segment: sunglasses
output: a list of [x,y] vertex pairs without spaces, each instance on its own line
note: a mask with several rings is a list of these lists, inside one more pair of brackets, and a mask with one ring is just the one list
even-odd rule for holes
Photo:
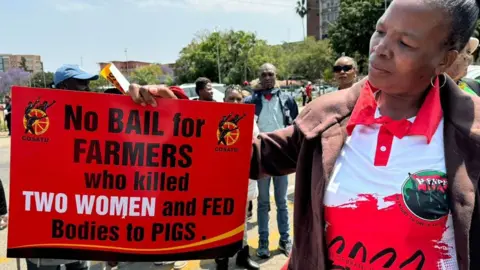
[[353,66],[351,65],[347,65],[343,66],[335,66],[334,65],[333,70],[335,73],[339,73],[343,70],[345,72],[347,72],[353,69]]

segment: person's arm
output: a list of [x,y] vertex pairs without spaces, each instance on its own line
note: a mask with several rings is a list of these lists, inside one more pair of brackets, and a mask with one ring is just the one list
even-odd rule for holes
[[290,97],[290,115],[293,121],[294,120],[297,118],[297,117],[299,113],[298,108],[298,106],[294,98],[292,97]]
[[251,161],[250,174],[250,179],[260,179],[268,175],[275,176],[287,175],[294,172],[296,167],[299,150],[304,137],[295,124],[286,128],[270,133],[261,133],[254,141]]

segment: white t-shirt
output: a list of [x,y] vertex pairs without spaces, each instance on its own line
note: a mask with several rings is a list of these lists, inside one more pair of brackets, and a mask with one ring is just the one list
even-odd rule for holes
[[[387,166],[374,166],[374,162],[380,125],[374,124],[369,126],[357,125],[347,140],[337,161],[324,197],[327,242],[330,259],[338,266],[353,270],[364,269],[389,269],[458,270],[455,247],[453,224],[448,199],[443,137],[443,121],[442,119],[429,145],[425,136],[406,136],[401,139],[393,138],[389,160]],[[413,122],[414,118],[408,120]]]

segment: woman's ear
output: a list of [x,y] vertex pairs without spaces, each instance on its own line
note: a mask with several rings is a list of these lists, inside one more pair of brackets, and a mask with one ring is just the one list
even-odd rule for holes
[[449,50],[445,55],[442,61],[436,69],[435,71],[436,75],[446,72],[446,71],[455,61],[459,54],[460,53],[456,50]]

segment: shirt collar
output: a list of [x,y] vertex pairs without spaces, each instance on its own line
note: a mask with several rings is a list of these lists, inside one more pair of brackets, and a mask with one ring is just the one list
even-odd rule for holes
[[[428,93],[415,119],[406,134],[407,135],[421,135],[426,137],[428,144],[430,142],[437,129],[440,122],[443,116],[440,99],[440,93],[439,80],[437,76],[434,85]],[[350,136],[355,126],[361,124],[370,123],[374,119],[377,106],[374,94],[377,90],[367,81],[361,91],[360,95],[347,125],[347,131]],[[392,134],[395,136],[400,138],[404,137],[397,134]],[[397,120],[401,122],[405,120]]]

